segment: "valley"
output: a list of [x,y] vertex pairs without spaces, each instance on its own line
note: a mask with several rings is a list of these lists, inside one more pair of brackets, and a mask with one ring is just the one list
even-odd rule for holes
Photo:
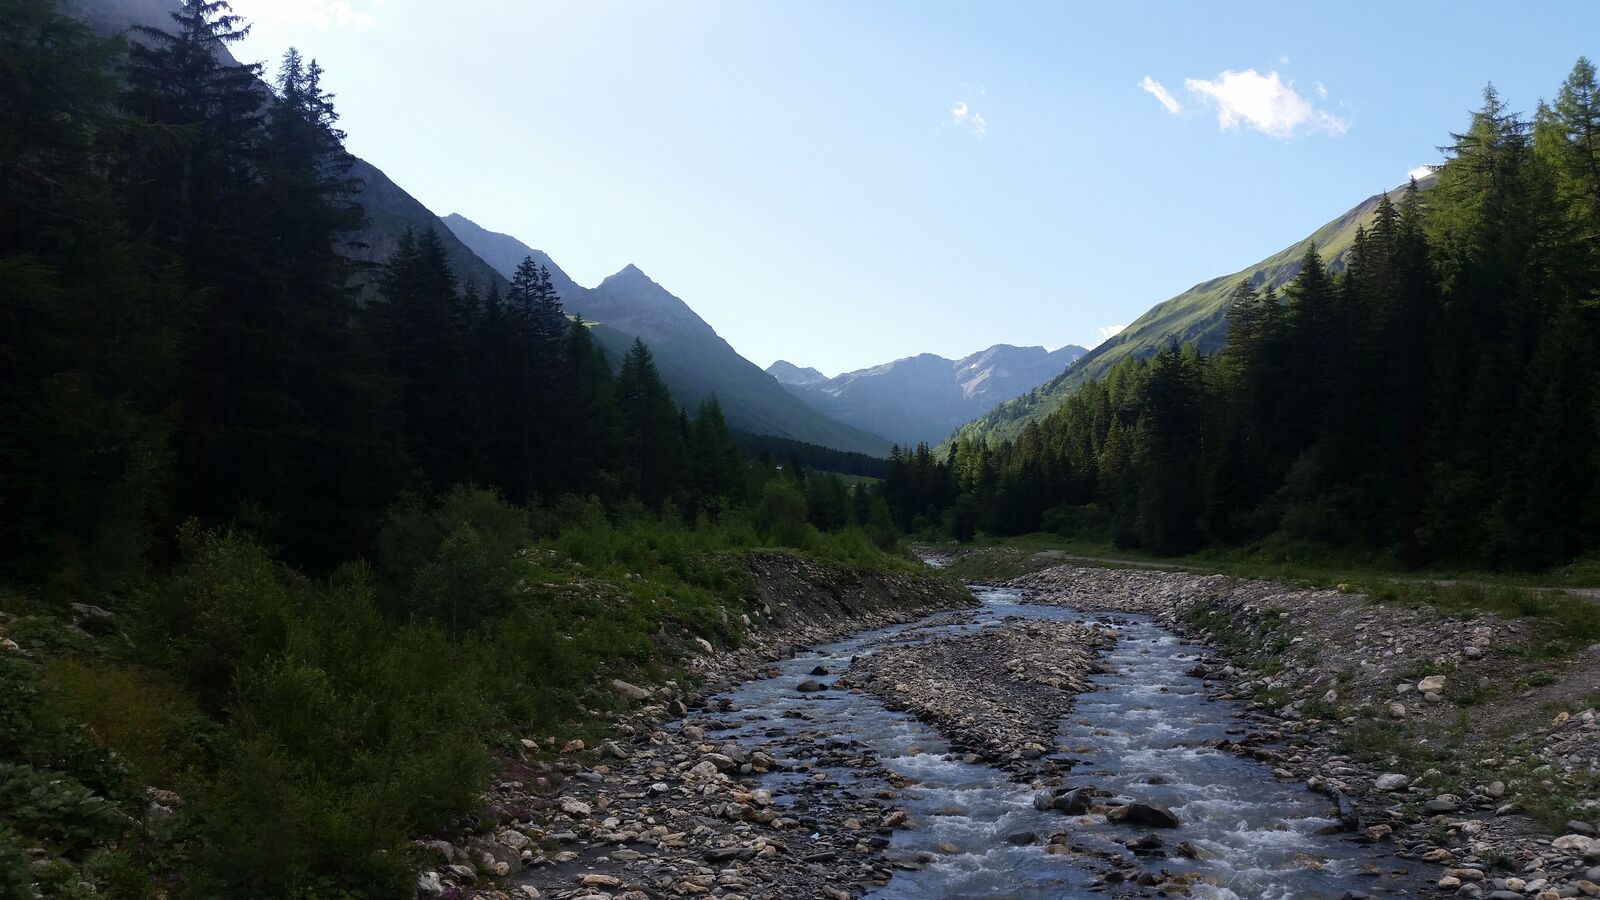
[[0,900],[988,900],[1066,898],[1581,900],[1600,897],[1600,72],[1587,56],[1600,12],[1565,0],[1507,14],[1480,1],[1308,19],[1300,10],[1130,9],[880,4],[400,4],[367,0],[0,0]]

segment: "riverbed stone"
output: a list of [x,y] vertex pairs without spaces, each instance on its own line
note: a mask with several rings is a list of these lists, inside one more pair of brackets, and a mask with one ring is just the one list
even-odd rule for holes
[[1410,780],[1406,775],[1398,773],[1389,773],[1378,776],[1373,782],[1375,789],[1382,791],[1398,791],[1403,790],[1409,785]]
[[1113,808],[1107,816],[1108,821],[1133,826],[1160,828],[1177,828],[1180,823],[1178,818],[1172,811],[1161,805],[1141,802],[1134,802],[1124,806]]

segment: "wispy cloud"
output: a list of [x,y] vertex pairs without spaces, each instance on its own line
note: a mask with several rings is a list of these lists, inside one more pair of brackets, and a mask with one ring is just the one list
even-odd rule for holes
[[1147,74],[1139,83],[1139,87],[1149,93],[1170,113],[1176,114],[1182,112],[1182,106],[1166,87]]
[[386,0],[356,4],[348,0],[231,0],[234,11],[250,20],[310,26],[323,32],[332,27],[345,27],[368,28],[378,23],[371,8],[386,5]]
[[[984,117],[972,108],[969,103],[964,100],[956,100],[949,109],[950,123],[968,128],[980,139],[987,134],[987,123]],[[979,94],[983,93],[980,88]]]
[[[1241,71],[1224,71],[1213,79],[1185,79],[1186,89],[1216,106],[1218,123],[1224,130],[1247,126],[1275,138],[1286,139],[1304,133],[1321,133],[1335,136],[1343,134],[1350,127],[1345,120],[1316,106],[1295,90],[1293,84],[1282,79],[1276,70],[1264,75],[1252,69]],[[1325,94],[1325,88],[1319,88],[1319,95]]]
[[1424,164],[1416,167],[1408,171],[1407,175],[1408,179],[1422,179],[1434,173],[1435,167],[1431,165]]
[[1096,330],[1102,343],[1125,330],[1127,326],[1126,324],[1112,324],[1098,327]]

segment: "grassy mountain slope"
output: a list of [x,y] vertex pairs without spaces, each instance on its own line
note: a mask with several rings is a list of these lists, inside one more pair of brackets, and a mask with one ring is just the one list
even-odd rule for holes
[[508,276],[525,256],[546,267],[566,309],[596,323],[594,335],[617,361],[637,336],[649,345],[660,373],[678,402],[691,410],[712,393],[718,397],[732,428],[746,432],[776,436],[817,445],[878,456],[887,455],[891,443],[877,434],[837,421],[791,394],[777,380],[741,356],[684,302],[630,264],[592,289],[577,284],[549,256],[508,235],[491,232],[455,213],[442,220],[474,252]]
[[[1000,441],[1017,437],[1029,422],[1049,414],[1083,383],[1103,376],[1124,359],[1151,357],[1170,340],[1194,345],[1204,353],[1221,348],[1226,334],[1226,308],[1229,295],[1240,281],[1248,277],[1257,283],[1281,286],[1298,275],[1300,261],[1309,246],[1315,244],[1332,269],[1342,268],[1344,256],[1353,242],[1358,226],[1369,225],[1382,195],[1374,195],[1305,238],[1244,269],[1199,283],[1182,293],[1154,306],[1115,336],[1091,350],[1059,376],[1025,395],[1005,402],[960,429],[958,436]],[[1404,186],[1389,192],[1390,199],[1397,202]],[[1431,186],[1431,178],[1418,183],[1424,187]]]

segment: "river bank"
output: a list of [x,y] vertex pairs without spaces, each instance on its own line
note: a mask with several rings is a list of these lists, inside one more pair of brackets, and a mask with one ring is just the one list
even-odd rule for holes
[[1445,866],[1437,888],[1464,896],[1540,897],[1600,896],[1600,841],[1594,840],[1600,812],[1600,646],[1563,647],[1546,622],[1484,614],[1464,620],[1431,608],[1380,604],[1357,592],[1294,589],[1275,584],[1182,572],[1091,568],[1062,564],[1014,579],[1034,602],[1078,610],[1139,613],[1203,642],[1215,652],[1193,669],[1216,699],[1248,701],[1248,733],[1230,743],[1235,751],[1273,765],[1275,775],[1351,801],[1349,828],[1359,828],[1362,840],[1394,844],[1396,855]]

